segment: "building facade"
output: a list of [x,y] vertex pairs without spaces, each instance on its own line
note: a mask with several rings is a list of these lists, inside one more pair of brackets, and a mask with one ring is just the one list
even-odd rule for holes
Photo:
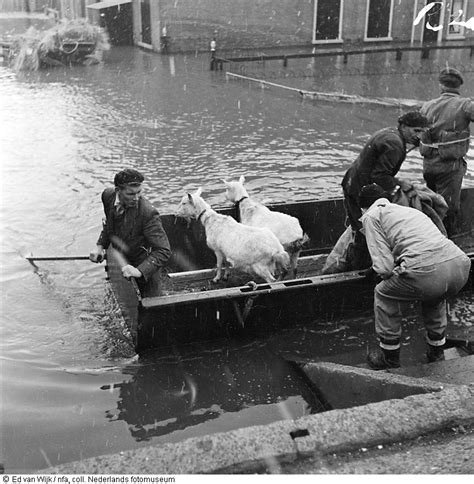
[[157,51],[179,52],[208,51],[210,42],[215,37],[219,51],[283,48],[332,45],[337,46],[377,44],[383,42],[410,43],[414,45],[474,40],[474,0],[446,0],[433,2],[429,0],[102,0],[2,0],[3,9],[15,8],[20,10],[57,12],[60,18],[84,17],[107,28],[111,37],[112,44],[133,44]]
[[178,0],[133,0],[134,43],[159,51],[162,47],[162,37],[165,32],[170,51],[179,52],[208,50],[211,38],[215,37],[220,51],[234,50],[280,48],[311,46],[359,44],[371,44],[383,42],[404,42],[416,45],[457,40],[474,40],[474,0],[449,0],[434,2],[427,0]]

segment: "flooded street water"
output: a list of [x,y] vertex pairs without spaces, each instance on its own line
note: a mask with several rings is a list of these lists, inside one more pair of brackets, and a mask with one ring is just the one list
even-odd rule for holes
[[[88,255],[99,235],[103,213],[100,195],[121,168],[132,167],[146,174],[145,194],[163,214],[173,212],[185,190],[203,189],[203,197],[214,206],[224,206],[223,180],[245,174],[249,192],[265,203],[341,196],[341,177],[370,134],[383,126],[395,126],[400,110],[394,107],[306,101],[290,90],[266,89],[246,82],[226,80],[224,72],[210,72],[207,56],[164,56],[128,48],[113,48],[102,65],[19,74],[0,65],[1,246],[2,317],[1,334],[1,460],[7,472],[29,472],[62,463],[162,442],[174,442],[193,436],[296,417],[321,410],[321,405],[287,359],[321,358],[353,352],[362,354],[373,331],[371,312],[348,321],[319,322],[315,327],[295,328],[261,341],[226,342],[179,349],[137,361],[127,331],[107,284],[103,267],[84,261],[42,262],[35,271],[24,256]],[[280,78],[280,66],[255,66],[250,69],[265,71],[273,81],[298,88],[425,100],[437,95],[436,73],[446,58],[433,56],[424,66],[424,74],[411,68],[420,58],[407,58],[386,75],[364,71],[368,59],[352,59],[347,67],[328,58],[291,65],[292,77]],[[400,177],[421,181],[421,157],[414,150],[404,163]],[[408,317],[404,344],[416,352],[417,324]],[[470,149],[465,186],[474,186],[474,151]],[[452,311],[473,311],[473,296],[466,296]],[[468,50],[455,53],[457,63],[472,63]],[[465,92],[473,92],[474,80],[466,81]],[[384,57],[383,65],[391,67],[393,55]]]

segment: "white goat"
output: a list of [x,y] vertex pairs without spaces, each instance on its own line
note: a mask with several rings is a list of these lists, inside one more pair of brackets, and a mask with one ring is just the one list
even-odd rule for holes
[[287,273],[289,264],[289,257],[275,235],[269,229],[252,227],[241,224],[230,216],[219,214],[210,207],[201,197],[201,188],[193,194],[187,193],[182,199],[176,213],[177,216],[189,219],[195,219],[201,222],[205,229],[207,246],[214,251],[217,261],[217,271],[213,282],[217,282],[221,279],[222,265],[225,267],[224,278],[228,278],[228,265],[242,271],[259,276],[267,282],[274,282],[276,273]]
[[226,187],[226,198],[231,202],[237,205],[241,223],[251,226],[258,227],[265,227],[269,229],[276,235],[278,239],[290,256],[290,267],[293,277],[296,277],[297,269],[297,262],[304,243],[308,241],[308,236],[304,234],[299,221],[297,218],[280,212],[272,211],[264,205],[254,200],[250,199],[247,191],[244,185],[245,177],[241,175],[238,181],[223,181]]

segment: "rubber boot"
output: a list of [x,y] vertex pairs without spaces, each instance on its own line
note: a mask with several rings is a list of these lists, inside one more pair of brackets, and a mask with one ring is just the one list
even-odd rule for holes
[[371,369],[378,370],[383,370],[391,368],[400,368],[400,348],[393,350],[388,350],[381,348],[377,348],[376,350],[372,351],[367,354],[367,361]]
[[442,346],[435,346],[428,344],[427,347],[426,356],[429,364],[430,363],[438,361],[445,361],[444,350]]

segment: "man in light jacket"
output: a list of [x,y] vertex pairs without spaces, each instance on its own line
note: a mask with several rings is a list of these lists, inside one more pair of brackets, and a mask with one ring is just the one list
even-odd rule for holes
[[402,330],[402,312],[410,302],[417,301],[421,302],[422,315],[426,333],[428,363],[444,359],[445,332],[447,325],[446,298],[453,296],[461,290],[468,280],[471,263],[469,257],[456,245],[442,234],[429,217],[418,210],[391,203],[386,197],[386,192],[376,183],[362,187],[359,197],[359,203],[363,213],[361,220],[368,247],[372,260],[372,269],[382,280],[376,285],[374,296],[375,330],[379,340],[379,349],[368,354],[368,362],[371,368],[379,370],[400,367],[400,342]]

